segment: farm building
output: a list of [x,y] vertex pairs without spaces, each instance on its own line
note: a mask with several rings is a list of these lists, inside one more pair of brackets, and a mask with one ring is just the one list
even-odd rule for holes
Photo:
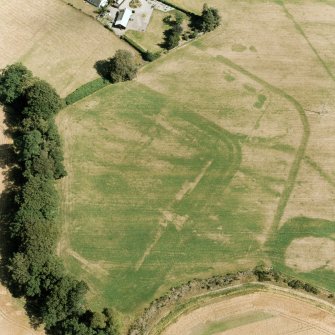
[[130,18],[132,14],[132,12],[129,8],[125,8],[125,9],[119,11],[118,14],[117,19],[115,23],[115,26],[120,28],[124,28],[124,30],[127,26]]
[[86,0],[86,1],[95,6],[100,8],[106,6],[108,4],[108,0]]

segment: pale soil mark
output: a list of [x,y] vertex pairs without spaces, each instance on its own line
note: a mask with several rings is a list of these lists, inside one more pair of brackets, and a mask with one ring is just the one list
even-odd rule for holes
[[162,225],[160,225],[152,242],[147,248],[140,259],[139,260],[136,264],[135,267],[135,271],[138,271],[141,267],[143,264],[145,260],[150,254],[152,250],[158,242],[160,239],[165,229]]
[[138,271],[143,264],[145,260],[150,254],[152,250],[158,242],[163,234],[165,229],[169,223],[174,224],[177,230],[180,231],[188,219],[189,217],[188,215],[182,216],[166,210],[167,211],[162,211],[162,216],[160,220],[159,221],[159,227],[157,231],[153,241],[152,242],[147,248],[142,256],[135,266],[135,270]]
[[302,272],[310,272],[319,268],[323,268],[327,270],[335,270],[335,241],[331,239],[327,238],[321,238],[311,236],[293,240],[289,246],[286,251],[285,257],[285,261],[286,265],[292,268],[297,271]]
[[78,261],[83,265],[84,269],[96,275],[96,274],[103,275],[108,275],[108,271],[104,269],[98,264],[89,261],[73,250],[69,248],[64,251]]
[[186,195],[186,194],[190,194],[195,188],[201,180],[205,174],[208,169],[211,165],[213,161],[212,159],[211,161],[207,162],[207,163],[203,168],[199,174],[195,179],[193,182],[188,182],[188,181],[184,183],[181,189],[176,195],[176,197],[175,197],[177,201],[181,201]]
[[[147,247],[142,256],[136,264],[134,269],[137,271],[140,269],[144,262],[158,242],[163,234],[165,229],[169,223],[173,223],[178,231],[179,231],[188,219],[188,216],[181,216],[169,210],[162,211],[162,216],[159,222],[159,227],[153,240],[151,244]],[[176,194],[175,199],[177,202],[182,201],[186,194],[190,194],[196,187],[204,176],[208,169],[212,165],[213,160],[210,161],[204,166],[193,182],[185,182],[180,191]],[[171,206],[173,208],[173,202]]]

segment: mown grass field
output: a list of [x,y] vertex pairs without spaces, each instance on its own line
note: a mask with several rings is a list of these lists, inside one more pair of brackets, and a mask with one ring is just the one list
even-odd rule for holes
[[[330,55],[335,48],[329,41],[329,29],[334,29],[335,8],[326,2],[309,1],[293,2],[226,1],[219,6],[224,22],[219,29],[144,67],[134,82],[110,86],[63,110],[57,118],[64,141],[68,176],[59,184],[62,197],[61,219],[64,229],[59,250],[69,270],[87,280],[91,288],[91,300],[94,305],[113,305],[127,317],[131,317],[152,299],[173,285],[191,278],[252,267],[260,262],[274,265],[297,276],[334,290],[334,254],[326,255],[323,263],[301,264],[310,262],[308,250],[302,255],[290,244],[304,245],[299,239],[307,236],[326,239],[331,247],[333,239],[335,170],[334,118],[332,110],[335,105],[334,68]],[[325,240],[313,240],[314,244],[325,243]]]
[[48,81],[56,88],[59,94],[63,97],[88,81],[98,78],[94,65],[96,61],[112,57],[115,51],[121,48],[130,50],[129,46],[104,28],[91,17],[87,16],[60,0],[31,1],[18,0],[3,2],[0,11],[0,69],[18,60],[31,69],[35,75]]
[[170,27],[162,21],[164,18],[170,15],[173,15],[174,11],[170,12],[163,12],[158,10],[154,10],[152,15],[148,26],[146,32],[141,32],[130,30],[127,31],[126,35],[133,40],[143,48],[152,52],[162,51],[163,49],[161,46],[164,41],[164,32]]

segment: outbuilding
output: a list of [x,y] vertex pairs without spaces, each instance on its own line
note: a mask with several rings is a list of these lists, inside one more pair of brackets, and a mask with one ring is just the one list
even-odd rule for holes
[[130,18],[132,14],[132,10],[128,9],[130,8],[126,8],[119,11],[117,17],[115,24],[115,26],[121,28],[126,29],[127,26]]
[[114,0],[113,5],[114,7],[119,8],[120,6],[125,0]]
[[95,6],[100,8],[106,6],[108,4],[108,0],[86,0],[86,1]]

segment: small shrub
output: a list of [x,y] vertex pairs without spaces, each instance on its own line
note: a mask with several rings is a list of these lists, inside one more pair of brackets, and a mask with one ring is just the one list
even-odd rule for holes
[[196,30],[194,30],[189,34],[189,38],[192,39],[196,38],[198,36],[199,32],[199,31],[195,29]]
[[299,280],[296,279],[292,280],[288,282],[288,286],[289,286],[295,289],[299,289],[303,288],[303,283]]
[[270,271],[266,270],[263,265],[258,265],[260,266],[256,266],[253,272],[257,277],[258,281],[262,282],[263,281],[269,281],[271,280],[270,275]]
[[150,51],[146,52],[143,56],[144,60],[151,62],[157,59],[161,56],[161,53],[159,52],[148,52]]
[[318,289],[307,283],[305,283],[303,287],[303,289],[307,292],[315,294],[315,295],[318,294]]

